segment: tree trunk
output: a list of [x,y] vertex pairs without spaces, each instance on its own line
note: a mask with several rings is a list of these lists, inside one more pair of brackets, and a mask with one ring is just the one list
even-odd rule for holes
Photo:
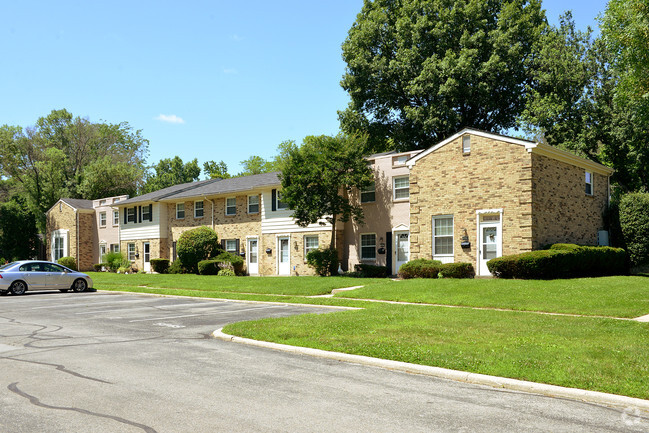
[[336,249],[336,220],[337,218],[335,214],[334,214],[332,218],[332,223],[331,221],[332,227],[332,235],[330,244],[330,248],[332,249]]

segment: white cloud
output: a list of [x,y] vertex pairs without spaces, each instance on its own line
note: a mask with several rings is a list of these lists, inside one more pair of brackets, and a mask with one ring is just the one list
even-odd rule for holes
[[168,123],[177,124],[183,124],[186,122],[182,118],[177,116],[174,114],[169,115],[163,114],[161,114],[155,118],[157,120]]

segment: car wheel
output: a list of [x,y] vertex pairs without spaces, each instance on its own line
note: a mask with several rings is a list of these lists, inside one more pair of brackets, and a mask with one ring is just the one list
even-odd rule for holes
[[15,295],[23,295],[26,291],[27,290],[27,286],[24,282],[20,281],[15,281],[10,287],[10,291]]
[[61,291],[59,292],[66,293],[70,290],[68,289],[58,289]]
[[78,293],[83,292],[87,289],[87,282],[83,279],[77,279],[73,284],[72,289],[76,292]]

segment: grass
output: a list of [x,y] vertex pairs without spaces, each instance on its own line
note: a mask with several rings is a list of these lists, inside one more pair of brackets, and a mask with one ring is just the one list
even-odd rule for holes
[[[320,315],[306,315],[231,324],[224,329],[227,333],[255,339],[342,352],[611,393],[649,399],[649,361],[646,354],[649,343],[649,323],[598,317],[576,317],[541,315],[530,311],[555,312],[628,318],[649,314],[649,280],[642,277],[613,277],[590,279],[539,281],[499,280],[407,280],[300,277],[224,277],[185,275],[124,275],[97,273],[92,275],[96,289],[235,299],[359,307],[363,309]],[[349,299],[350,297],[452,305],[509,309],[518,311],[478,310],[417,305],[386,304]],[[359,285],[366,287],[338,294],[334,298],[306,297],[330,293],[332,289]]]
[[649,280],[644,277],[604,277],[561,280],[510,280],[488,279],[463,280],[453,279],[416,279],[400,281],[383,280],[377,283],[368,283],[363,288],[347,292],[337,293],[336,297],[376,299],[407,302],[479,307],[488,307],[530,311],[535,311],[631,318],[649,314]]

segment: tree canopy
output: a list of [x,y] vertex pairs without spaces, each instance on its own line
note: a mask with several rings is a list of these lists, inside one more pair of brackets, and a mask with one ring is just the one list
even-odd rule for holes
[[338,220],[344,222],[352,218],[361,224],[363,220],[362,208],[349,199],[355,190],[366,188],[373,180],[373,175],[363,154],[366,138],[359,136],[340,135],[334,136],[307,136],[301,146],[292,145],[287,147],[286,157],[281,165],[282,199],[292,211],[298,225],[304,227],[326,220],[333,226],[331,244],[335,249],[335,225]]
[[184,163],[178,155],[173,158],[168,158],[162,159],[156,164],[152,166],[146,176],[144,185],[142,189],[142,194],[147,193],[175,185],[197,181],[199,180],[201,170],[198,164],[198,160],[195,158],[191,161]]
[[525,85],[530,83],[529,65],[534,44],[547,25],[539,0],[445,0],[366,0],[342,47],[347,69],[341,84],[351,97],[349,108],[339,114],[342,130],[346,132],[362,131],[368,134],[370,151],[378,151],[392,149],[405,150],[425,148],[467,126],[496,132],[513,126],[525,105]]

